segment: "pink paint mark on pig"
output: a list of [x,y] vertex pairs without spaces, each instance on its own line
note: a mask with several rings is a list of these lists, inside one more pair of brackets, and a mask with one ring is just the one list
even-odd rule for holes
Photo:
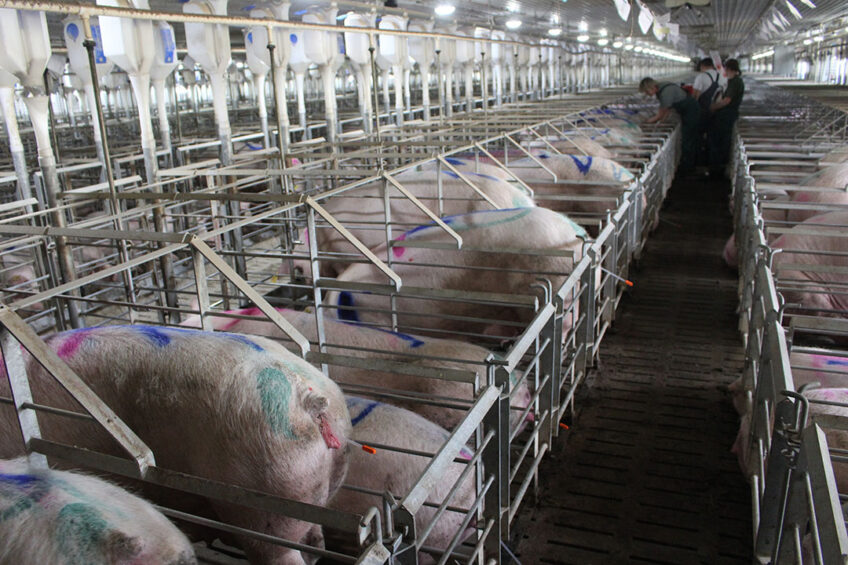
[[810,201],[811,197],[810,193],[804,192],[800,192],[796,194],[795,199],[798,202],[806,202]]
[[[392,250],[395,257],[395,258],[399,258],[403,255],[405,251],[405,247],[393,247]],[[399,236],[396,241],[402,241],[406,239],[406,233],[404,233]]]
[[319,427],[323,440],[324,438],[325,443],[329,449],[339,449],[341,446],[341,442],[334,433],[331,425],[327,420],[325,414],[318,415],[319,423]]
[[57,351],[58,356],[63,359],[67,359],[75,354],[82,343],[92,331],[92,328],[87,328],[74,331],[61,345]]
[[238,319],[232,319],[223,325],[219,330],[226,331],[230,329],[239,324],[242,320]]
[[464,448],[462,448],[459,453],[459,456],[463,459],[467,460],[471,460],[472,456],[470,452],[469,452]]

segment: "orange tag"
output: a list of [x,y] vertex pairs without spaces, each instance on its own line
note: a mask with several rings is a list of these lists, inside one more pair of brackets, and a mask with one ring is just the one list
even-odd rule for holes
[[564,423],[559,423],[559,427],[565,430],[566,430],[570,429],[568,425]]
[[370,446],[366,445],[362,445],[362,450],[370,454],[376,454],[377,450],[374,448]]

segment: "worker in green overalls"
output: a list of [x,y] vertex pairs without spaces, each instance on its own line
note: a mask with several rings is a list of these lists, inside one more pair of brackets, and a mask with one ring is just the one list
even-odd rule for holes
[[710,162],[710,177],[716,179],[724,178],[724,170],[729,160],[734,127],[739,114],[739,107],[742,101],[745,89],[738,63],[736,59],[728,59],[724,65],[728,79],[727,87],[722,98],[712,104],[709,110],[713,112],[712,126],[708,134]]
[[697,101],[689,96],[679,85],[669,82],[659,83],[650,77],[646,77],[640,82],[639,91],[650,96],[656,96],[661,104],[657,113],[643,122],[647,124],[654,123],[664,120],[672,110],[676,111],[680,117],[681,123],[681,158],[678,173],[687,174],[694,172],[698,151],[698,137],[700,117],[700,107]]

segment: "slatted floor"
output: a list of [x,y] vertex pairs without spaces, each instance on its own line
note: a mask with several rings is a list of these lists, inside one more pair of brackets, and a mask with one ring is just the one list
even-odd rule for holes
[[513,530],[514,553],[523,565],[542,563],[569,565],[644,564],[718,564],[751,563],[751,518],[748,486],[729,451],[737,432],[737,418],[724,387],[737,377],[743,366],[743,350],[736,329],[736,275],[721,262],[720,252],[732,228],[726,200],[728,185],[689,179],[676,181],[661,216],[661,225],[651,237],[640,268],[631,275],[636,285],[622,303],[615,326],[602,343],[599,368],[593,373],[568,437],[557,439],[552,455],[542,465],[541,491],[535,505],[525,508]]

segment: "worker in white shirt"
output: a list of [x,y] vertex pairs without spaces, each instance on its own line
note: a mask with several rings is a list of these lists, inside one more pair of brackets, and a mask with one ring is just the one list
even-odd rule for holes
[[692,96],[697,101],[700,108],[700,117],[698,131],[698,155],[696,160],[698,164],[705,165],[709,162],[708,147],[706,139],[707,133],[711,126],[712,114],[709,106],[721,99],[727,84],[726,78],[716,70],[711,58],[703,58],[699,64],[699,72],[693,84]]

